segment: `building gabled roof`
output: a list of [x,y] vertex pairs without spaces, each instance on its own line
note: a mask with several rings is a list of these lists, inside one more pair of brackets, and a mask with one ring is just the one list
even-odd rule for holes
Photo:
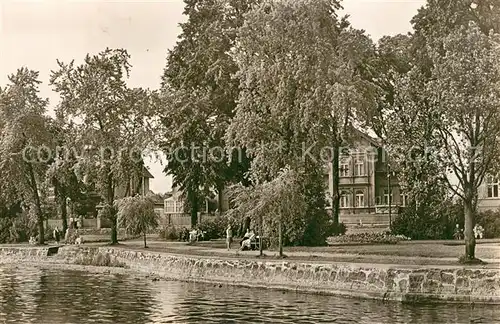
[[144,165],[143,167],[143,172],[142,176],[145,178],[153,179],[154,177],[150,172]]
[[378,139],[374,137],[371,136],[365,132],[356,127],[352,127],[352,129],[356,136],[358,136],[364,139],[373,145],[379,148],[380,148],[383,146],[382,142]]

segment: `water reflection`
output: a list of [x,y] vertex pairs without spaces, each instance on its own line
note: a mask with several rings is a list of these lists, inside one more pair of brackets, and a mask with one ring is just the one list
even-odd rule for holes
[[155,282],[124,275],[94,274],[76,271],[44,270],[33,268],[0,268],[0,322],[14,323],[159,323],[333,323],[494,323],[500,320],[500,310],[495,307],[477,307],[454,305],[401,305],[397,303],[391,303],[279,292],[266,290],[160,281]]

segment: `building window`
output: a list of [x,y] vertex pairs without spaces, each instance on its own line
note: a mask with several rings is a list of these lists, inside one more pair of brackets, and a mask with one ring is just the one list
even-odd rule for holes
[[341,159],[339,169],[339,176],[342,177],[348,177],[349,175],[349,164],[348,159]]
[[390,194],[389,196],[389,191],[388,189],[384,189],[384,205],[388,205],[393,202],[393,198],[392,191],[391,189]]
[[499,183],[498,178],[496,178],[489,176],[487,179],[487,197],[490,198],[499,198]]
[[184,202],[181,200],[177,201],[176,200],[176,205],[175,212],[178,213],[183,213],[184,211]]
[[169,200],[165,202],[165,212],[168,213],[183,213],[184,211],[184,202],[181,200]]
[[327,203],[330,206],[328,207],[332,207],[332,197],[330,192],[329,191],[325,191],[325,199]]
[[364,196],[364,192],[360,190],[357,190],[355,194],[355,199],[356,207],[364,207],[365,205]]
[[166,213],[174,213],[175,211],[175,202],[171,200],[170,201],[166,201],[165,204]]
[[341,191],[340,194],[340,203],[339,201],[340,208],[345,208],[349,207],[349,197],[348,192],[344,191]]
[[406,206],[407,206],[409,202],[409,198],[407,194],[401,194],[400,197],[401,201],[399,202],[401,202],[401,206],[405,207]]
[[358,176],[364,176],[365,174],[365,167],[363,159],[359,158],[358,157],[355,161],[355,167],[354,165],[355,175]]

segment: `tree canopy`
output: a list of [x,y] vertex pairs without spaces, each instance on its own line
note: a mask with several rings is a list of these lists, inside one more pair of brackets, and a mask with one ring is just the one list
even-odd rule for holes
[[193,224],[197,222],[197,214],[200,197],[206,195],[211,188],[215,188],[219,193],[219,201],[226,183],[245,181],[245,173],[248,167],[248,161],[243,151],[232,150],[225,153],[224,134],[231,120],[238,95],[238,81],[231,76],[237,71],[237,66],[230,53],[235,44],[237,30],[243,23],[243,16],[253,5],[254,1],[236,0],[219,1],[205,0],[186,0],[185,14],[189,19],[181,25],[182,30],[175,48],[169,52],[162,80],[163,103],[165,108],[161,115],[164,127],[163,148],[167,154],[168,162],[165,172],[173,176],[174,184],[179,186],[187,196]]
[[112,223],[111,242],[117,244],[116,215],[113,202],[117,196],[117,188],[121,186],[127,188],[132,175],[142,175],[143,162],[142,157],[143,150],[148,147],[150,140],[148,118],[152,112],[155,101],[150,91],[141,89],[130,89],[126,83],[131,66],[129,62],[130,57],[125,49],[107,49],[95,55],[87,55],[83,64],[76,66],[73,61],[68,64],[59,61],[59,69],[52,72],[51,83],[60,95],[62,100],[57,113],[74,122],[77,129],[77,137],[73,143],[79,153],[77,169],[77,173],[85,176],[87,182],[93,183],[103,199],[105,205],[102,210]]
[[15,197],[22,200],[36,220],[38,228],[38,244],[44,244],[44,230],[41,192],[54,144],[51,134],[48,130],[49,119],[45,115],[49,99],[40,99],[38,87],[39,82],[39,73],[22,67],[16,73],[9,76],[9,83],[6,88],[0,90],[0,175],[2,179],[0,186],[0,194],[9,200]]

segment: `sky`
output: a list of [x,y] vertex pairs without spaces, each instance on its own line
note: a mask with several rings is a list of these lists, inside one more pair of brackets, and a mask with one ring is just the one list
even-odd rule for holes
[[[50,99],[52,109],[56,105],[59,99],[48,84],[50,71],[57,69],[56,59],[65,62],[73,60],[80,64],[87,53],[95,54],[106,48],[125,48],[131,56],[132,69],[128,84],[132,87],[158,89],[168,50],[173,48],[180,32],[179,24],[187,18],[182,15],[184,4],[182,0],[144,1],[90,1],[48,0],[44,1],[0,0],[0,86],[4,86],[8,81],[7,76],[23,66],[39,71],[41,80],[40,93],[42,97]],[[411,31],[410,21],[420,7],[425,4],[425,0],[343,0],[344,14],[349,14],[352,25],[356,28],[363,29],[376,40],[385,35],[394,35]],[[146,161],[155,178],[151,181],[150,190],[161,193],[171,189],[171,179],[163,174],[163,165],[157,161]]]

